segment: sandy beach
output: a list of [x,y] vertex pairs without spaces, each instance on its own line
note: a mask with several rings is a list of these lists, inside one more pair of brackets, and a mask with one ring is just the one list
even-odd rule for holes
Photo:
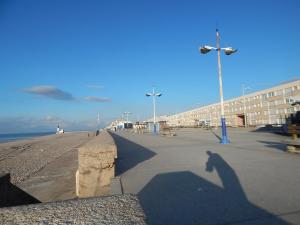
[[0,171],[10,172],[11,176],[11,182],[14,184],[20,185],[29,178],[40,171],[49,164],[57,160],[62,156],[73,151],[77,152],[77,148],[84,144],[89,140],[87,132],[71,132],[58,135],[52,135],[35,138],[31,139],[21,140],[10,142],[0,144]]

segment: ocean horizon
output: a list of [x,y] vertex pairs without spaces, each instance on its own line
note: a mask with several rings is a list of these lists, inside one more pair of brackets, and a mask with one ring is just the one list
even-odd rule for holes
[[52,131],[50,132],[41,132],[23,133],[14,133],[0,134],[0,143],[10,142],[13,141],[25,139],[29,139],[31,138],[45,136],[54,134],[56,133]]

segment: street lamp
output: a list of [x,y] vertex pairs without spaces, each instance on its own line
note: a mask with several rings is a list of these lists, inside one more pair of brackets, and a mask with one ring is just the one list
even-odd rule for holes
[[152,92],[153,93],[146,93],[147,98],[148,97],[152,96],[153,102],[153,134],[156,134],[157,133],[156,128],[156,102],[155,98],[158,97],[162,96],[162,94],[160,93],[155,93],[154,86]]
[[206,45],[200,48],[199,51],[203,54],[205,54],[211,51],[212,50],[216,50],[218,53],[218,71],[219,81],[220,91],[221,111],[221,119],[222,131],[222,135],[221,144],[225,144],[229,143],[229,141],[227,135],[226,123],[225,119],[224,108],[223,91],[222,82],[222,75],[221,64],[220,53],[222,49],[226,55],[230,55],[238,51],[234,49],[231,47],[220,48],[220,37],[218,29],[216,29],[216,38],[217,46],[215,47],[208,46]]
[[97,130],[99,130],[100,120],[100,116],[98,112],[97,119]]

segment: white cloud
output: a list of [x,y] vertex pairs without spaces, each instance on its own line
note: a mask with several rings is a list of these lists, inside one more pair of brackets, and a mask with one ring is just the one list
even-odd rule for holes
[[76,99],[72,96],[73,95],[69,93],[59,89],[53,86],[33,86],[35,87],[26,88],[22,90],[23,92],[32,94],[44,96],[50,98],[57,100],[68,101],[73,101]]
[[97,103],[106,102],[111,102],[111,99],[109,98],[98,97],[92,96],[89,96],[85,97],[85,100],[91,102],[99,102]]

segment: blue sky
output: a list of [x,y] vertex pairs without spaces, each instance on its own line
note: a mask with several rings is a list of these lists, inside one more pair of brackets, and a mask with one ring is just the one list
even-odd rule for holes
[[132,120],[150,118],[152,110],[151,99],[147,99],[144,94],[154,86],[163,94],[157,105],[158,114],[170,114],[187,110],[202,104],[218,102],[217,56],[215,52],[205,55],[200,55],[198,49],[203,44],[215,45],[215,29],[217,24],[220,31],[222,46],[230,46],[239,49],[238,53],[230,56],[222,55],[224,97],[228,99],[241,94],[241,83],[250,86],[252,91],[269,87],[290,79],[299,78],[300,65],[299,61],[300,43],[300,4],[298,0],[248,1],[155,1],[138,0],[134,1],[80,1],[54,0],[48,1],[30,0],[26,1],[0,0],[0,73],[1,77],[0,100],[0,133],[28,131],[28,127],[35,131],[54,129],[58,121],[70,130],[81,129],[93,129],[99,112],[103,125],[117,118],[125,111],[132,112]]

